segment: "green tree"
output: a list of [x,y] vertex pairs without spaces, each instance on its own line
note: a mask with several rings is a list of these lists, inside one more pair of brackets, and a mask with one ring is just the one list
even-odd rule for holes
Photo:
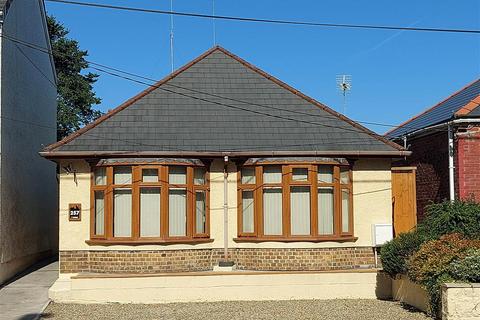
[[92,107],[100,103],[101,99],[97,97],[93,89],[93,84],[97,81],[98,75],[90,72],[87,73],[81,72],[88,67],[88,62],[84,59],[88,56],[88,52],[80,49],[77,41],[67,38],[69,31],[52,16],[48,16],[47,19],[49,35],[52,47],[54,62],[57,74],[57,138],[59,140],[99,117],[102,113]]

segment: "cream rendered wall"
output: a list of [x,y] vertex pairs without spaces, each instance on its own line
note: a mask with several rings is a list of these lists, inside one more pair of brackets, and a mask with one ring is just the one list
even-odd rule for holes
[[[62,169],[60,175],[60,250],[168,250],[198,248],[223,248],[223,164],[220,160],[212,162],[210,177],[210,228],[211,238],[215,240],[211,243],[192,245],[156,245],[134,246],[92,246],[85,243],[89,238],[90,212],[90,172],[89,165],[84,161],[64,161],[61,167],[70,165],[76,172],[76,183],[73,173],[68,174]],[[317,248],[340,247],[370,246],[372,242],[371,237],[371,224],[376,223],[391,223],[391,183],[390,160],[380,159],[366,159],[355,162],[353,174],[354,220],[354,233],[358,240],[354,242],[339,243],[333,242],[312,243],[308,242],[280,243],[275,242],[253,243],[237,243],[233,240],[237,235],[237,177],[235,164],[230,163],[228,167],[229,174],[228,178],[229,228],[229,247],[234,248]],[[82,222],[68,222],[68,203],[82,203]]]

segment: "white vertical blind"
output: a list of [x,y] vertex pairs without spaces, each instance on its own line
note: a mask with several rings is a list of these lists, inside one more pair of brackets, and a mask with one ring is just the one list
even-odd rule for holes
[[195,229],[197,234],[201,234],[206,233],[206,200],[205,191],[197,191],[196,194],[195,199],[196,225],[196,229]]
[[114,192],[114,237],[131,237],[132,208],[132,195],[130,189],[116,189]]
[[241,171],[241,183],[244,184],[255,184],[255,169],[253,168],[243,168]]
[[340,180],[342,184],[348,184],[349,182],[349,169],[344,167],[341,167],[340,170]]
[[201,185],[205,184],[205,176],[206,170],[203,168],[195,168],[194,171],[194,184],[197,185]]
[[319,188],[318,191],[318,231],[320,235],[328,235],[333,234],[334,230],[334,199],[333,188]]
[[303,186],[301,187],[292,187],[290,194],[290,203],[291,231],[292,235],[310,235],[310,187]]
[[103,191],[95,191],[95,235],[104,235],[104,211],[105,213],[104,206],[104,195]]
[[158,182],[158,169],[152,168],[148,168],[150,169],[142,169],[142,182]]
[[293,168],[292,171],[292,180],[295,181],[307,181],[308,179],[308,169],[306,168]]
[[100,167],[95,170],[95,185],[106,185],[106,168],[104,167]]
[[140,193],[140,237],[160,237],[160,188],[141,188]]
[[186,184],[186,167],[178,166],[171,166],[168,168],[169,172],[169,183],[172,184]]
[[169,211],[169,236],[186,236],[186,189],[170,189],[169,192],[169,205],[168,203]]
[[242,232],[247,233],[253,233],[254,231],[254,200],[253,191],[242,191],[242,224],[243,228]]
[[344,189],[342,191],[342,232],[348,232],[349,230],[349,209],[350,211],[349,202],[349,191]]
[[131,184],[132,182],[132,171],[131,167],[115,167],[114,170],[114,183],[117,184]]
[[263,197],[264,233],[266,235],[282,235],[282,188],[276,188],[274,189],[263,189]]
[[323,183],[332,183],[333,181],[333,167],[328,165],[320,165],[322,166],[318,166],[318,182]]
[[282,170],[281,166],[265,166],[264,169],[263,173],[263,177],[264,183],[281,183],[282,181]]

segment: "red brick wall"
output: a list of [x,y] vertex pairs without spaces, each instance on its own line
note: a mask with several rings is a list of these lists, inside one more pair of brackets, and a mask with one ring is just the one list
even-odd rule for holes
[[[223,249],[194,249],[190,250],[160,250],[138,251],[60,251],[60,273],[92,272],[101,273],[150,273],[173,272],[200,271],[212,270],[223,257]],[[281,271],[311,270],[315,271],[349,269],[374,266],[374,250],[370,247],[330,248],[307,249],[289,248],[273,249],[229,249],[230,258],[236,263],[237,268],[246,270]]]
[[469,128],[466,132],[461,132],[457,133],[457,146],[456,159],[457,193],[460,199],[467,199],[473,197],[476,201],[480,201],[480,126]]
[[423,219],[425,211],[424,208],[432,201],[437,203],[449,198],[449,184],[448,161],[448,136],[447,132],[438,132],[423,137],[407,140],[407,145],[409,145],[409,150],[413,152],[409,158],[408,156],[405,164],[417,167],[416,176],[417,202],[417,214],[419,222]]

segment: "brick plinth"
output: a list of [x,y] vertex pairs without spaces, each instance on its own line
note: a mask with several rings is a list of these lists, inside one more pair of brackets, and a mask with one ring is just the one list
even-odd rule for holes
[[[94,272],[99,273],[144,273],[179,272],[212,270],[223,257],[223,249],[192,249],[188,250],[120,251],[60,251],[60,273]],[[239,269],[248,270],[275,271],[290,271],[307,270],[311,271],[353,269],[363,267],[372,267],[374,263],[374,250],[369,247],[358,247],[354,248],[329,248],[307,249],[292,248],[270,249],[229,249],[230,259],[234,261]]]

